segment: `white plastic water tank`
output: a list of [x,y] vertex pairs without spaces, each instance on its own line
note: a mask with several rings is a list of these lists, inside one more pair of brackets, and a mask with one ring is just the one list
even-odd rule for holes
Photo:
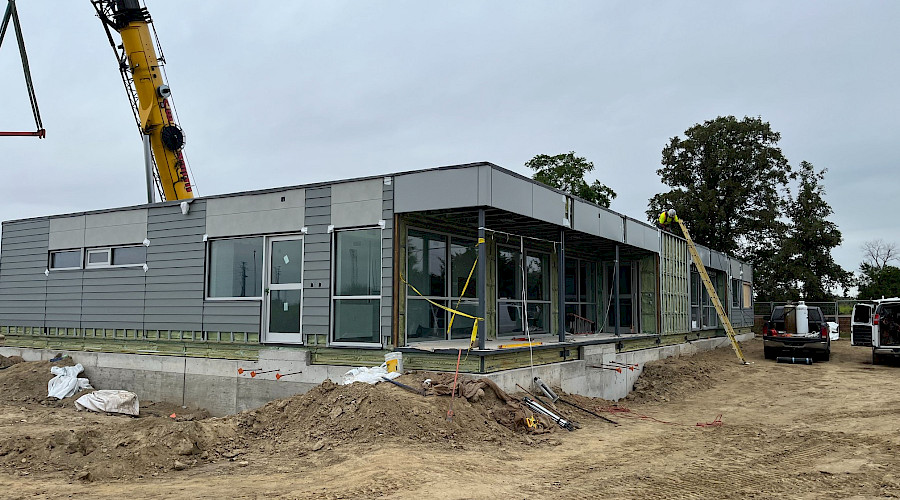
[[809,333],[809,317],[808,308],[803,301],[799,301],[796,307],[797,334],[805,334]]

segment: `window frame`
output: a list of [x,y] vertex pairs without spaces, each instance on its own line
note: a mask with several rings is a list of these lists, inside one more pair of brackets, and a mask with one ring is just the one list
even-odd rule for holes
[[[110,247],[102,247],[100,248],[89,248],[85,249],[85,258],[84,265],[85,269],[106,268],[111,267],[111,261],[112,253]],[[91,254],[96,253],[106,253],[106,261],[102,263],[91,263],[90,260]]]
[[[441,231],[427,229],[416,226],[409,226],[406,235],[407,254],[405,264],[407,279],[409,279],[409,266],[408,243],[411,232],[443,237],[444,244],[444,256],[446,260],[446,264],[443,295],[426,295],[420,296],[411,291],[406,286],[406,312],[404,319],[403,331],[406,344],[413,342],[434,342],[444,340],[453,340],[452,333],[449,329],[451,313],[443,310],[444,318],[444,337],[422,339],[409,337],[409,309],[410,301],[419,301],[429,304],[426,298],[455,310],[457,305],[469,307],[475,306],[477,310],[478,300],[477,273],[472,275],[472,279],[475,283],[475,297],[453,296],[453,280],[454,270],[452,254],[454,244],[466,247],[472,246],[477,249],[477,237],[472,237]],[[469,268],[463,274],[468,276]],[[456,316],[465,320],[470,319]]]
[[[133,245],[126,245],[114,246],[109,248],[110,252],[109,259],[109,267],[117,268],[134,267],[141,267],[147,264],[146,251],[146,247],[142,244],[137,244]],[[140,247],[144,247],[144,261],[140,263],[128,264],[114,264],[115,254],[115,249],[130,248],[138,248]]]
[[[262,303],[265,295],[264,287],[265,283],[267,248],[267,237],[264,235],[244,235],[242,236],[224,237],[208,238],[206,242],[204,278],[204,301],[223,302],[258,302]],[[261,255],[262,260],[260,273],[260,296],[248,297],[210,297],[210,290],[211,256],[213,242],[243,239],[249,239],[251,238],[260,238],[262,242]]]
[[[261,343],[268,344],[282,344],[305,345],[305,340],[303,336],[303,320],[304,300],[306,296],[305,282],[306,270],[306,235],[302,233],[293,233],[289,234],[257,235],[250,237],[261,237],[263,241],[263,249],[261,279],[260,316],[260,331]],[[280,241],[299,241],[301,249],[300,264],[300,288],[280,288],[273,290],[273,286],[286,285],[282,283],[276,284],[271,283],[271,263],[268,259],[272,245]],[[299,315],[299,332],[270,332],[272,311],[270,297],[271,292],[281,290],[300,290]],[[240,297],[232,299],[225,298],[226,301],[247,301],[258,300],[254,297]],[[239,239],[237,238],[217,238],[217,240],[226,239]],[[297,339],[290,336],[297,335]]]
[[[48,254],[47,269],[50,271],[81,270],[84,268],[84,263],[85,253],[83,248],[72,248],[68,249],[49,250]],[[77,250],[80,254],[79,261],[79,265],[75,267],[53,267],[53,255],[58,253],[73,252]]]
[[[524,325],[528,322],[526,304],[539,304],[546,305],[545,311],[547,324],[546,328],[531,330],[529,327],[529,334],[551,334],[553,330],[552,318],[552,307],[551,286],[552,278],[550,270],[552,252],[525,246],[524,248],[508,245],[497,245],[494,257],[496,263],[494,273],[495,292],[493,299],[495,303],[495,310],[499,312],[501,305],[517,307],[524,320],[522,331],[500,333],[500,313],[496,314],[495,325],[498,338],[509,337],[525,333]],[[547,300],[527,299],[528,287],[527,283],[528,275],[526,268],[524,290],[519,289],[518,284],[521,274],[521,267],[516,267],[517,283],[516,292],[525,291],[522,297],[505,298],[501,300],[499,296],[500,282],[500,276],[499,253],[504,250],[511,251],[515,254],[519,254],[518,265],[527,262],[527,257],[546,257],[546,270],[542,270],[548,282],[544,283]],[[520,249],[525,251],[520,253]]]
[[[384,254],[383,229],[379,224],[370,226],[365,226],[341,228],[336,228],[332,231],[330,249],[331,257],[330,261],[329,320],[328,345],[338,347],[383,348],[382,331],[384,324],[382,309],[384,304],[383,295],[383,287],[384,273],[383,262]],[[353,231],[360,231],[363,230],[377,230],[379,234],[379,251],[378,266],[379,272],[378,295],[336,295],[337,282],[336,278],[337,272],[337,261],[338,257],[337,248],[338,234]],[[335,330],[336,326],[335,317],[335,300],[378,300],[378,342],[359,342],[335,340]]]
[[[113,264],[114,253],[116,249],[127,248],[135,248],[144,247],[144,244],[132,244],[128,245],[123,245],[85,248],[83,251],[83,261],[84,269],[99,269],[144,267],[147,263],[146,252],[145,250],[144,261],[139,263],[127,264]],[[100,263],[90,263],[90,255],[94,253],[104,253],[108,256],[106,262]]]
[[[567,257],[566,255],[564,265],[570,262],[574,262],[575,266],[575,300],[569,301],[567,290],[564,294],[566,297],[564,304],[563,312],[566,316],[566,324],[568,327],[568,313],[566,312],[569,306],[573,306],[578,312],[582,307],[589,308],[593,313],[594,318],[586,317],[585,319],[594,323],[595,334],[600,323],[597,319],[598,313],[597,291],[598,285],[598,268],[602,268],[602,263],[596,261],[578,257]],[[589,280],[593,282],[592,287],[587,287],[585,282],[582,278],[581,272],[583,264],[586,264],[592,268],[590,273]],[[567,278],[565,269],[564,272],[564,282],[561,286],[565,287]],[[587,292],[583,289],[588,288]],[[582,297],[586,298],[583,302]]]
[[743,308],[742,302],[743,288],[741,280],[738,278],[731,278],[732,298],[731,302],[732,308],[736,308],[740,309]]

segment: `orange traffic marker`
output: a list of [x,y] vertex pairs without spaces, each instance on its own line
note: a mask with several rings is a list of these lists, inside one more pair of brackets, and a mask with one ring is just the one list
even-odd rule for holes
[[277,379],[275,380],[280,380],[282,378],[287,376],[294,375],[302,373],[302,371],[296,371],[298,372],[294,372],[285,374],[276,373],[275,378]]

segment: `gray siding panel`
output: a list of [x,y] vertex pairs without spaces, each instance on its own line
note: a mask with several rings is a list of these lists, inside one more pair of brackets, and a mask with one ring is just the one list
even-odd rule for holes
[[[624,220],[622,216],[611,211],[601,208],[599,211],[599,236],[615,241],[624,242]],[[576,218],[579,216],[576,211]]]
[[331,250],[331,236],[328,232],[328,227],[331,223],[331,187],[306,189],[306,216],[305,220],[308,231],[304,241],[304,287],[302,311],[302,334],[329,334],[330,330]]
[[660,253],[660,244],[659,231],[656,229],[630,219],[626,219],[626,243],[632,246],[652,251],[656,253]]
[[8,223],[3,224],[2,240],[0,246],[3,252],[3,258],[0,262],[0,292],[2,299],[0,303],[0,325],[29,326],[43,327],[45,323],[46,291],[48,278],[43,273],[47,266],[49,234],[49,219]]
[[143,315],[145,288],[145,274],[142,268],[87,269],[83,272],[81,326],[86,328],[112,327],[119,328],[138,329],[143,328]]
[[382,265],[381,304],[381,329],[382,345],[388,345],[392,336],[392,329],[393,259],[394,187],[393,183],[383,186],[382,205],[382,212],[381,219],[385,221],[385,227],[382,233]]
[[[392,184],[394,188],[395,204],[394,209],[398,212],[409,212],[426,210],[478,206],[479,169],[475,168],[429,171],[394,176]],[[530,209],[531,197],[528,189],[528,204]],[[499,175],[495,171],[492,175]]]
[[186,330],[199,331],[203,329],[203,285],[205,277],[205,246],[201,238],[205,232],[206,204],[203,200],[194,200],[187,215],[182,214],[178,205],[149,208],[148,216],[147,237],[150,242],[147,252],[148,271],[145,276],[146,283],[144,296],[145,304],[143,323],[146,330]]
[[261,301],[238,301],[230,302],[206,301],[204,305],[203,314],[204,330],[211,331],[247,332],[260,333]]
[[586,233],[596,236],[600,236],[599,227],[599,222],[600,208],[578,200],[574,200],[574,229]]

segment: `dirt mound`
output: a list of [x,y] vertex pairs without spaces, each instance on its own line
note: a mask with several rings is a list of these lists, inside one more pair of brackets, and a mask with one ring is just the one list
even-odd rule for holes
[[47,396],[48,383],[54,376],[49,369],[55,366],[74,366],[74,361],[69,356],[53,362],[47,361],[20,362],[8,365],[8,367],[0,371],[0,390],[6,401],[19,403],[24,402],[36,402],[47,405],[56,406],[67,406],[85,392],[80,392],[73,396],[60,401]]
[[73,419],[69,412],[63,420],[50,427],[47,421],[31,424],[27,419],[32,415],[23,407],[23,416],[20,434],[0,441],[0,466],[35,471],[67,471],[73,479],[86,480],[140,477],[175,468],[186,468],[208,458],[208,450],[234,435],[232,427],[216,419],[197,422],[179,422],[169,419],[151,417],[139,419],[129,417],[93,414]]
[[24,362],[23,358],[19,356],[15,356],[7,357],[0,354],[0,370],[7,368],[15,364],[19,363]]
[[0,372],[0,393],[4,394],[4,406],[0,412],[0,425],[16,425],[16,435],[0,440],[0,466],[31,471],[69,471],[73,478],[84,480],[136,477],[153,474],[177,467],[188,467],[206,459],[219,444],[235,437],[233,426],[217,419],[210,419],[207,410],[188,408],[173,404],[142,401],[141,418],[75,411],[74,402],[84,391],[62,400],[47,397],[47,384],[54,376],[49,369],[54,366],[73,366],[75,361],[67,357],[53,362],[45,361],[11,363]]
[[647,363],[635,383],[633,390],[625,399],[630,402],[666,402],[676,400],[696,391],[712,387],[716,383],[715,374],[720,371],[724,349],[717,349],[689,356],[668,358]]
[[[256,410],[245,412],[232,417],[239,431],[249,440],[261,439],[278,447],[312,451],[335,448],[346,442],[365,443],[395,439],[448,444],[455,447],[464,447],[468,444],[490,442],[533,442],[519,426],[520,432],[516,432],[519,407],[513,399],[487,385],[477,387],[469,382],[470,391],[462,391],[464,397],[453,398],[453,420],[447,419],[451,398],[433,394],[437,391],[429,390],[430,395],[417,394],[388,383],[373,385],[358,383],[342,386],[327,381],[304,394],[272,402]],[[439,383],[447,374],[416,373],[399,377],[397,381],[418,389],[427,377]]]

